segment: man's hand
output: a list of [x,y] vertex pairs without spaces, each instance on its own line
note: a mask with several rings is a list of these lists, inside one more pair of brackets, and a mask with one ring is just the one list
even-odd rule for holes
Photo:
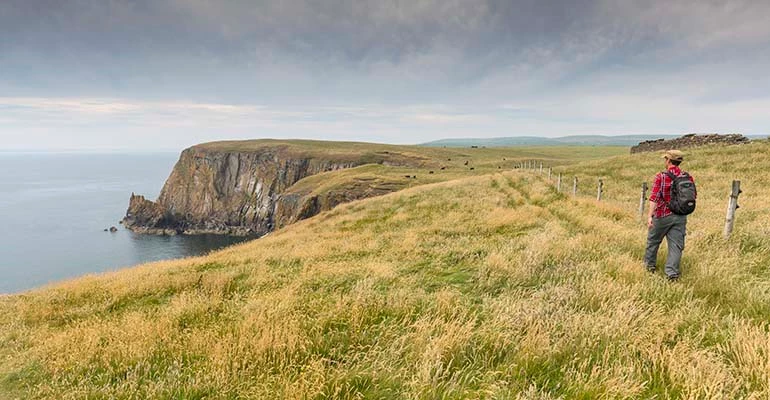
[[654,211],[655,211],[657,207],[657,203],[655,201],[651,200],[650,200],[649,204],[648,221],[647,220],[648,229],[653,227],[653,221]]

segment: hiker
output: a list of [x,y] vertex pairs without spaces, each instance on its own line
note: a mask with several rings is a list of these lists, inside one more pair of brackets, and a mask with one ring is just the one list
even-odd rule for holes
[[694,179],[686,172],[682,171],[679,167],[683,160],[683,152],[676,150],[669,150],[662,156],[665,160],[666,170],[657,174],[654,179],[650,199],[647,244],[644,260],[646,268],[650,273],[655,273],[658,249],[664,237],[666,237],[668,248],[668,253],[665,265],[665,273],[669,281],[677,281],[680,275],[680,263],[685,244],[687,215],[694,211],[697,194]]

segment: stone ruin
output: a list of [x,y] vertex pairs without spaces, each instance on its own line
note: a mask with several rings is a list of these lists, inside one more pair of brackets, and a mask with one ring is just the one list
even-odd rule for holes
[[644,141],[635,146],[631,147],[630,151],[632,154],[636,153],[696,147],[713,144],[720,144],[729,145],[750,143],[750,139],[740,134],[688,134],[679,138],[667,140],[661,139]]

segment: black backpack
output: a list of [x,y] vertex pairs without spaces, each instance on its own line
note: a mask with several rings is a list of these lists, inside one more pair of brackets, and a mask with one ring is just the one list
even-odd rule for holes
[[685,172],[678,176],[669,171],[664,172],[672,179],[671,192],[670,200],[668,204],[669,209],[675,214],[682,215],[687,215],[692,213],[696,207],[696,189],[695,185],[691,180],[689,174]]

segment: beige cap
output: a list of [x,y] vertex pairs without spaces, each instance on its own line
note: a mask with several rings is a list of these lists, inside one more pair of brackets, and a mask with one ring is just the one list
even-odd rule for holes
[[665,153],[662,157],[670,160],[677,161],[683,161],[683,157],[684,155],[681,151],[677,150],[669,150],[665,152]]

